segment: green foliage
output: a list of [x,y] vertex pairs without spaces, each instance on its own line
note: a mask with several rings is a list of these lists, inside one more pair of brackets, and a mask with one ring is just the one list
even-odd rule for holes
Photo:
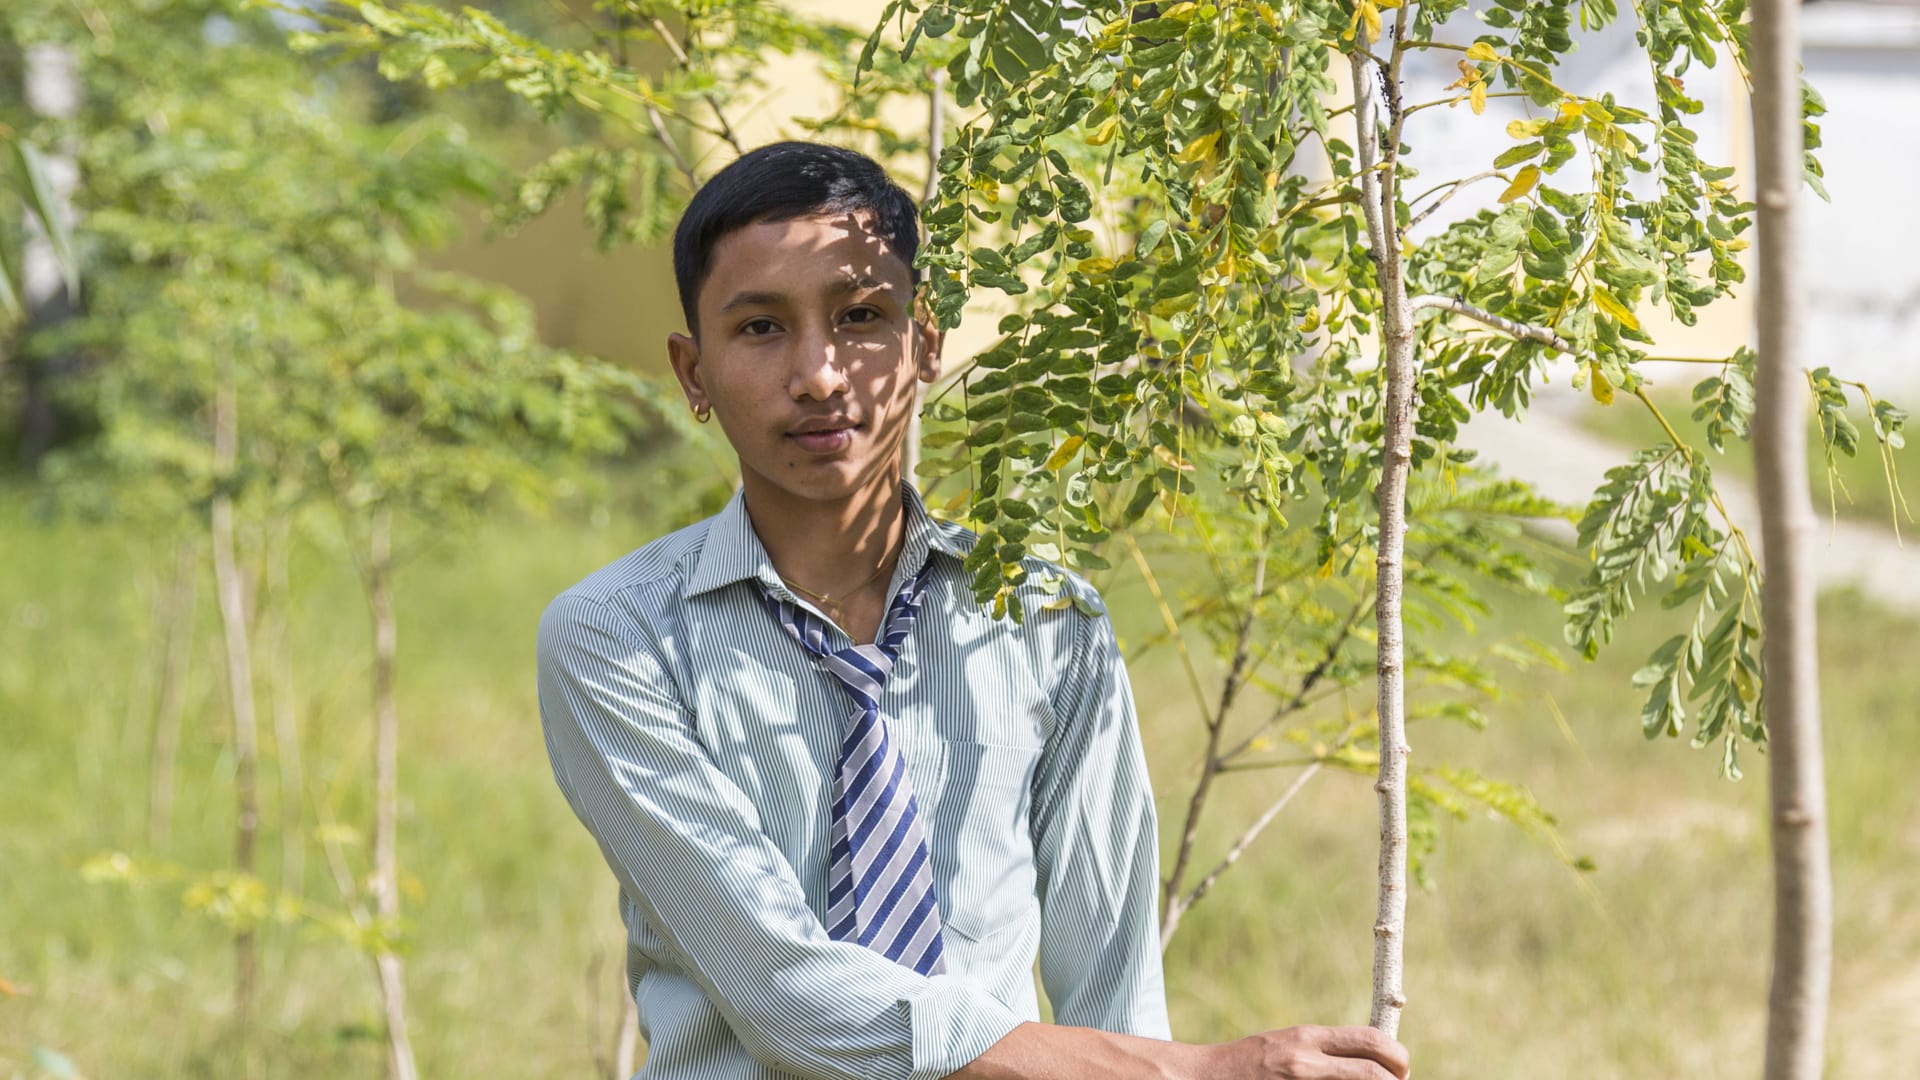
[[[1610,0],[1537,4],[1501,0],[1468,29],[1460,2],[1410,4],[1387,15],[1373,2],[1090,4],[1070,12],[1049,4],[895,0],[867,52],[882,57],[891,20],[915,37],[963,43],[946,66],[957,102],[981,111],[947,140],[922,257],[935,314],[949,327],[981,289],[1001,293],[1013,309],[960,385],[931,404],[934,418],[964,425],[939,439],[967,480],[966,511],[984,536],[972,568],[980,597],[1005,605],[1033,535],[1048,533],[1068,565],[1098,565],[1100,543],[1154,506],[1195,515],[1203,459],[1247,512],[1273,522],[1312,512],[1321,563],[1343,574],[1365,560],[1374,536],[1373,494],[1380,474],[1382,388],[1372,365],[1385,299],[1357,206],[1365,196],[1357,151],[1327,105],[1358,33],[1377,45],[1382,73],[1386,210],[1417,310],[1472,309],[1476,319],[1418,318],[1414,469],[1443,473],[1464,457],[1450,447],[1458,426],[1478,410],[1524,411],[1556,351],[1570,353],[1600,404],[1640,393],[1651,341],[1640,320],[1656,308],[1682,324],[1739,285],[1752,208],[1733,186],[1733,167],[1701,159],[1690,123],[1704,106],[1685,89],[1688,72],[1728,60],[1745,72],[1744,3],[1635,5],[1655,108],[1623,105],[1616,88],[1561,85],[1574,25],[1595,29],[1619,17]],[[1584,514],[1595,569],[1567,606],[1567,638],[1591,657],[1638,595],[1720,574],[1736,599],[1757,596],[1757,570],[1743,538],[1723,519],[1705,462],[1676,439],[1666,450],[1617,472]],[[1466,104],[1479,115],[1493,93],[1526,98],[1529,116],[1506,125],[1514,145],[1490,162],[1501,203],[1414,243],[1402,230],[1475,177],[1450,177],[1411,198],[1399,186],[1416,172],[1422,109]],[[1758,674],[1747,666],[1759,613],[1708,589],[1687,655],[1705,660],[1676,668],[1670,701],[1689,688],[1701,700],[1703,738],[1757,739]],[[1712,447],[1745,433],[1751,406],[1751,354],[1742,352],[1697,391]],[[1443,89],[1401,84],[1400,57],[1426,49],[1461,53],[1459,80]],[[1678,723],[1678,704],[1659,712],[1662,731]]]
[[[54,199],[44,155],[32,143],[8,136],[5,141],[15,166],[15,184],[0,189],[0,194],[16,195],[35,230],[45,236],[56,259],[68,294],[77,297],[80,287],[78,264],[74,251],[71,224]],[[23,314],[18,282],[22,281],[19,256],[4,239],[0,239],[0,314],[12,319]],[[0,210],[11,210],[11,199],[0,199]]]
[[[102,433],[49,461],[50,488],[70,503],[162,519],[228,491],[259,512],[286,512],[313,501],[331,502],[354,517],[385,504],[437,521],[465,514],[500,493],[538,501],[569,461],[622,447],[652,390],[610,365],[541,346],[524,301],[478,282],[422,270],[416,252],[449,235],[455,200],[490,192],[496,172],[457,124],[431,117],[387,128],[353,119],[351,98],[328,102],[308,65],[280,50],[245,46],[274,40],[263,16],[205,0],[164,7],[151,49],[120,48],[92,56],[87,77],[104,88],[139,86],[137,94],[92,93],[78,127],[93,288],[86,316],[39,338],[35,347],[111,358],[65,391],[99,418]],[[241,453],[232,473],[217,475],[207,426],[210,403],[222,381],[237,395]],[[215,13],[234,20],[236,43],[208,45],[199,24]],[[102,17],[132,19],[133,10],[108,7]]]
[[[600,4],[593,20],[577,17],[588,41],[566,46],[514,27],[493,13],[468,6],[456,12],[426,2],[391,5],[368,1],[320,19],[320,28],[292,35],[295,48],[346,60],[375,57],[381,76],[434,89],[483,88],[507,94],[546,123],[570,122],[576,129],[543,161],[529,168],[493,216],[495,223],[511,228],[543,213],[564,194],[580,191],[587,220],[603,248],[630,242],[654,243],[666,236],[702,176],[711,171],[696,144],[702,136],[741,148],[727,115],[733,105],[767,89],[760,77],[766,54],[809,50],[825,57],[850,55],[853,32],[798,18],[778,4],[759,0],[724,4],[669,4],[622,0]],[[871,99],[856,108],[848,126],[878,131]]]

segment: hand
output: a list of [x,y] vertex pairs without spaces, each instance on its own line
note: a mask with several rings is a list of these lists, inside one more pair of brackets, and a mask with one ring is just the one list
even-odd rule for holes
[[1265,1032],[1216,1047],[1223,1054],[1215,1074],[1225,1080],[1407,1080],[1410,1054],[1399,1042],[1369,1027],[1331,1027],[1303,1026]]

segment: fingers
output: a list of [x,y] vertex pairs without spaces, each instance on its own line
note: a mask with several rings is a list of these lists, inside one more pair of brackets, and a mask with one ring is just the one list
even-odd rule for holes
[[1354,1073],[1356,1077],[1364,1075],[1384,1080],[1389,1076],[1396,1080],[1405,1080],[1410,1066],[1410,1057],[1406,1048],[1394,1039],[1370,1027],[1330,1027],[1317,1029],[1319,1047],[1323,1053],[1331,1057],[1357,1059],[1364,1065],[1372,1065],[1379,1071]]
[[1327,1056],[1322,1058],[1322,1067],[1312,1074],[1317,1080],[1405,1080],[1400,1075],[1391,1072],[1376,1061],[1347,1057]]

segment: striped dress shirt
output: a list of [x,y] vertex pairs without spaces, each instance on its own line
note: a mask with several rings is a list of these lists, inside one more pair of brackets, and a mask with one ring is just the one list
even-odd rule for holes
[[[1039,1020],[1034,963],[1058,1023],[1169,1038],[1157,930],[1156,818],[1127,677],[1099,599],[1082,579],[1065,576],[1074,604],[1045,606],[1037,578],[1060,570],[1030,559],[1024,626],[993,618],[974,601],[961,562],[975,539],[968,530],[932,519],[911,485],[903,485],[906,540],[888,595],[934,561],[920,616],[882,693],[881,710],[905,758],[926,828],[948,962],[946,972],[925,977],[853,942],[832,941],[826,931],[832,787],[848,704],[843,689],[772,618],[760,592],[808,607],[776,575],[738,493],[720,514],[646,545],[569,588],[548,607],[538,633],[538,676],[543,726],[556,781],[619,879],[631,989],[649,1050],[640,1080],[772,1080],[785,1077],[932,1080],[962,1068],[1024,1020]],[[835,628],[834,647],[852,643]]]

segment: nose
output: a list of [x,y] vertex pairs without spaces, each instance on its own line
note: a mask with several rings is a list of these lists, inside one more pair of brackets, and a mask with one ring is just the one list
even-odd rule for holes
[[796,342],[789,377],[789,392],[794,399],[824,401],[846,391],[849,384],[834,342],[830,335],[819,329],[808,329]]

